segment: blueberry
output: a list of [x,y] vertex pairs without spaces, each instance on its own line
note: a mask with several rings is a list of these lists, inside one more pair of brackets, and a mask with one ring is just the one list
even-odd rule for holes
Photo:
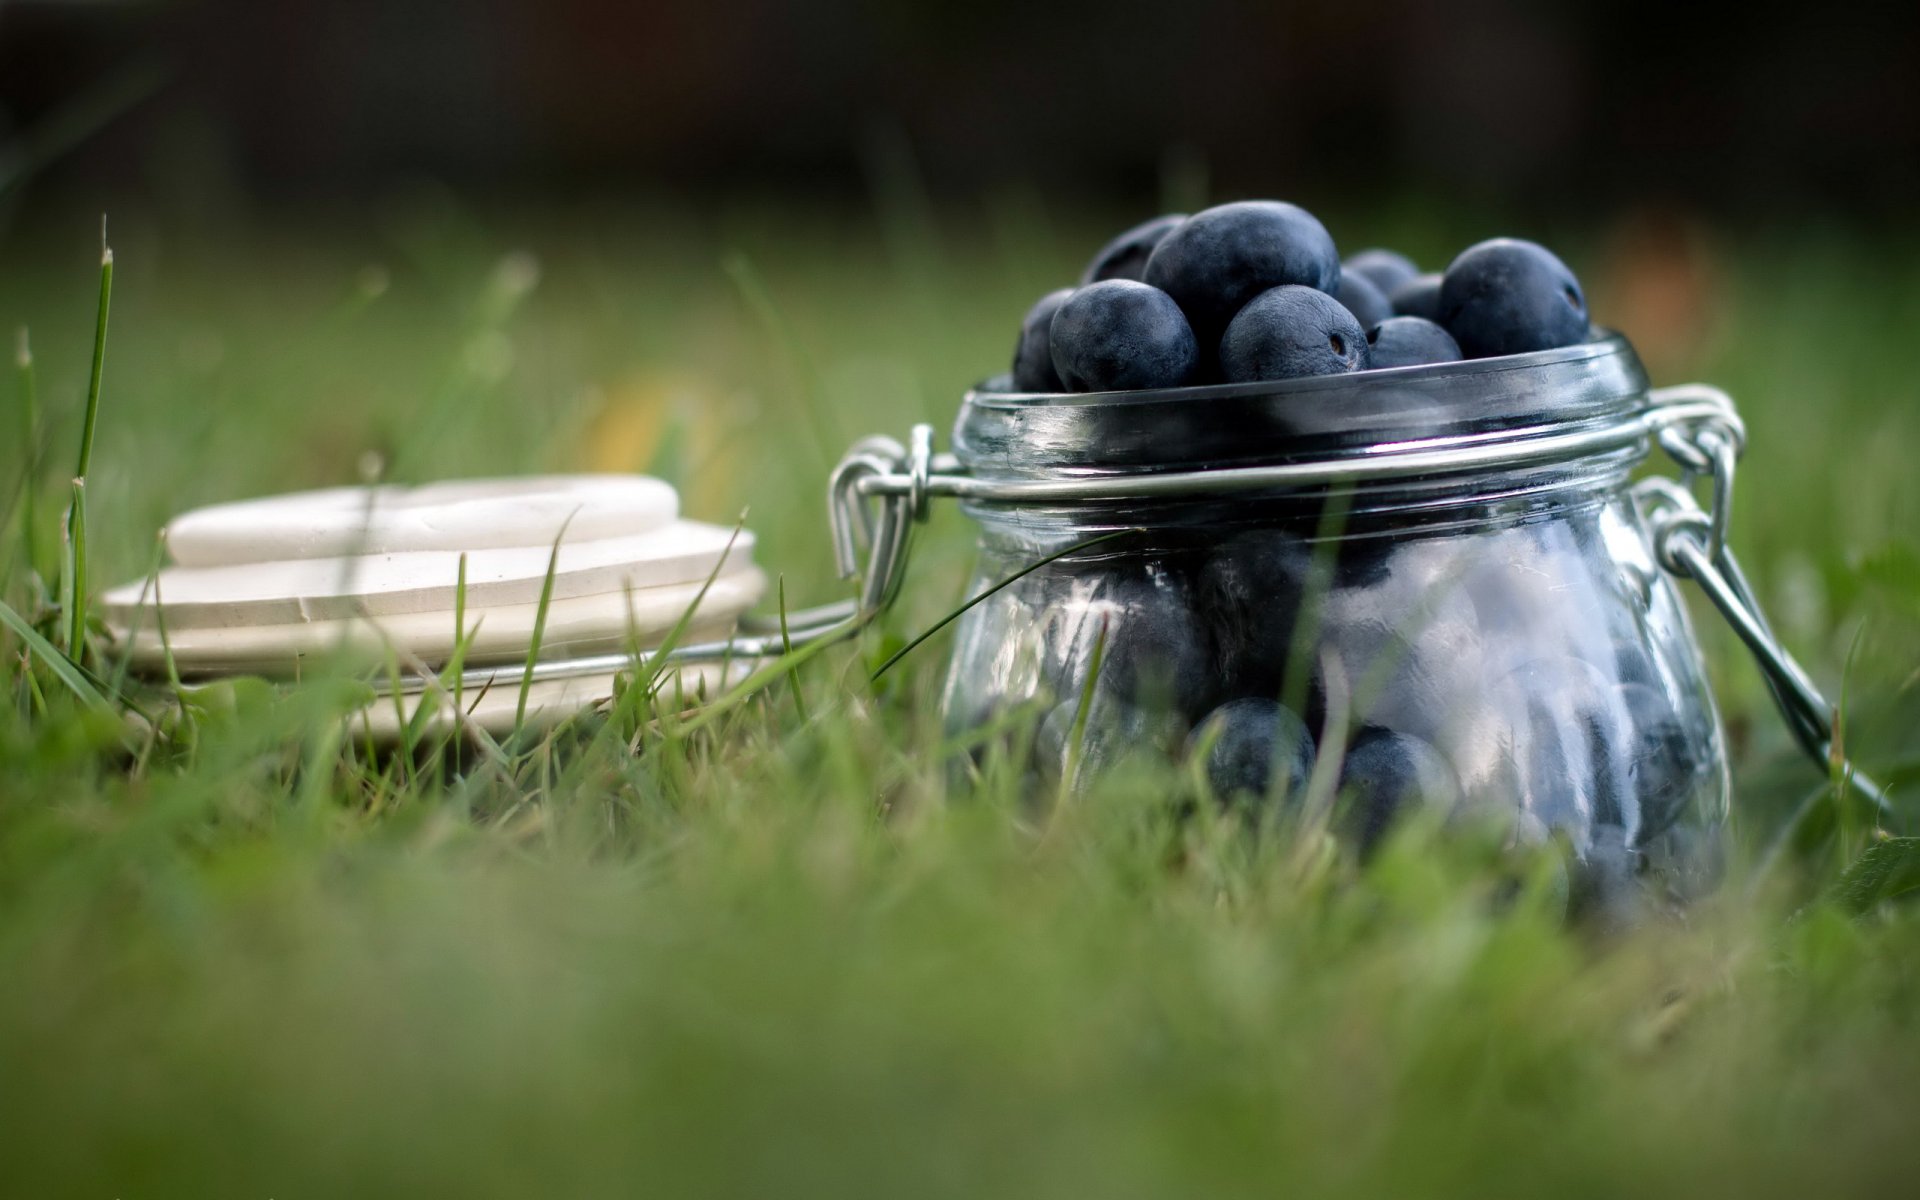
[[1198,611],[1215,636],[1223,685],[1234,692],[1278,696],[1284,683],[1285,668],[1298,634],[1304,643],[1318,637],[1317,615],[1310,628],[1300,629],[1303,610],[1321,611],[1331,587],[1331,553],[1316,577],[1314,544],[1282,529],[1254,529],[1230,536],[1213,551],[1199,572],[1196,586]]
[[1392,306],[1380,289],[1364,276],[1343,268],[1335,296],[1356,319],[1363,329],[1369,329],[1393,315]]
[[1288,285],[1262,292],[1234,317],[1220,343],[1219,358],[1226,379],[1235,383],[1347,373],[1367,368],[1365,332],[1351,313],[1328,293],[1304,286]]
[[1638,841],[1642,844],[1668,830],[1678,819],[1695,791],[1703,764],[1685,723],[1662,691],[1643,683],[1625,683],[1616,690],[1630,722],[1628,774],[1639,811]]
[[1440,322],[1451,332],[1468,358],[1478,358],[1523,353],[1576,344],[1588,338],[1589,320],[1586,300],[1576,277],[1555,255],[1535,243],[1517,239],[1499,238],[1479,243],[1462,252],[1446,270],[1440,294]]
[[1331,293],[1338,287],[1340,265],[1335,244],[1323,225],[1306,210],[1280,201],[1245,201],[1210,208],[1187,219],[1160,242],[1148,260],[1143,280],[1171,294],[1186,313],[1203,346],[1214,346],[1236,313],[1257,295],[1282,285],[1299,285]]
[[1154,249],[1167,234],[1187,218],[1185,214],[1166,214],[1152,219],[1123,232],[1103,246],[1086,267],[1080,279],[1082,286],[1111,279],[1142,280],[1147,260]]
[[1058,309],[1073,293],[1073,289],[1060,289],[1044,295],[1031,307],[1023,321],[1012,365],[1012,388],[1018,392],[1060,392],[1066,390],[1053,364],[1050,339],[1051,324]]
[[1440,318],[1439,296],[1444,277],[1439,273],[1427,273],[1415,277],[1398,286],[1389,293],[1389,298],[1396,315],[1420,317],[1438,323]]
[[1402,544],[1391,537],[1347,536],[1337,542],[1337,568],[1335,574],[1335,586],[1343,590],[1373,587],[1391,577],[1395,560],[1403,556],[1398,553]]
[[1179,306],[1166,293],[1142,283],[1124,280],[1109,280],[1076,290],[1060,306],[1051,323],[1050,341],[1053,364],[1066,388],[1078,393],[1180,387],[1194,380],[1199,360],[1198,342]]
[[1363,855],[1371,851],[1401,811],[1414,806],[1428,806],[1451,812],[1462,800],[1462,788],[1454,768],[1434,746],[1419,737],[1371,727],[1362,731],[1347,753],[1341,769],[1339,791],[1349,801],[1349,825]]
[[1659,669],[1644,639],[1646,635],[1642,628],[1623,621],[1624,628],[1616,631],[1615,654],[1615,674],[1622,684],[1641,684],[1656,688],[1660,686]]
[[[1200,616],[1186,580],[1156,562],[1149,562],[1141,575],[1109,575],[1100,583],[1099,598],[1085,607],[1090,621],[1103,622],[1106,631],[1099,683],[1102,691],[1151,711],[1203,712],[1219,692],[1221,682],[1212,630]],[[1085,654],[1091,657],[1091,639]]]
[[1313,742],[1305,723],[1288,708],[1270,699],[1251,697],[1229,702],[1214,710],[1188,738],[1187,746],[1190,753],[1211,741],[1204,764],[1210,787],[1221,799],[1242,804],[1264,801],[1270,794],[1283,802],[1302,797],[1315,760]]
[[1454,361],[1461,359],[1460,347],[1444,328],[1427,319],[1409,316],[1394,316],[1372,325],[1367,334],[1371,369],[1411,366]]
[[1391,250],[1376,248],[1369,248],[1358,252],[1347,258],[1343,264],[1345,270],[1363,276],[1384,294],[1389,294],[1420,273],[1416,265],[1410,258]]

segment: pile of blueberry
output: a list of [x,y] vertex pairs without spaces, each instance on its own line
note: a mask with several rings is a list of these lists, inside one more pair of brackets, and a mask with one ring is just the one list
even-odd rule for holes
[[1411,260],[1390,250],[1366,249],[1342,262],[1323,223],[1299,206],[1277,201],[1245,201],[1156,218],[1119,235],[1089,262],[1078,287],[1050,292],[1034,305],[1022,323],[1011,379],[1019,392],[1098,392],[1291,379],[1531,352],[1584,342],[1590,334],[1586,301],[1578,280],[1555,255],[1533,242],[1499,237],[1462,251],[1443,273],[1422,274]]
[[1326,781],[1341,841],[1365,857],[1400,817],[1419,809],[1446,819],[1507,818],[1516,844],[1538,846],[1560,835],[1572,846],[1569,909],[1625,924],[1641,902],[1642,878],[1655,875],[1677,902],[1712,885],[1718,844],[1702,829],[1697,805],[1716,785],[1711,710],[1684,705],[1666,645],[1646,623],[1677,630],[1678,614],[1648,616],[1640,601],[1619,594],[1623,577],[1607,549],[1609,517],[1591,508],[1542,521],[1417,537],[1360,536],[1328,544],[1279,526],[1211,529],[1184,538],[1161,530],[1151,551],[1059,560],[1020,579],[1008,592],[1045,647],[1041,694],[1051,699],[1032,746],[1041,778],[1057,784],[1070,766],[1080,782],[1150,760],[1185,763],[1219,803],[1255,822],[1298,815],[1321,759],[1334,755]]

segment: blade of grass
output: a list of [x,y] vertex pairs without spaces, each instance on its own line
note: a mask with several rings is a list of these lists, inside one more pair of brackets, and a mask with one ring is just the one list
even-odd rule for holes
[[117,695],[124,691],[130,675],[135,643],[141,631],[148,608],[148,595],[158,587],[158,576],[164,557],[165,539],[156,537],[143,585],[125,632],[125,645],[108,680],[110,692]]
[[914,650],[968,610],[1029,574],[1063,557],[1124,536],[1142,532],[1134,527],[1100,535],[1069,546],[1055,553],[1042,558],[984,590],[945,615],[932,626],[908,642],[881,664],[870,676],[870,682],[874,682]]
[[[666,669],[673,651],[683,639],[699,607],[725,565],[744,527],[747,514],[743,509],[719,560],[700,588],[658,646],[647,654],[642,664],[636,635],[629,631],[630,651],[636,658],[636,669],[633,683],[614,708],[620,720],[607,723],[606,729],[633,727],[634,732],[628,743],[629,753],[637,753],[646,726],[637,717],[641,702],[653,703],[657,698],[658,689],[668,677]],[[678,683],[680,673],[676,671],[670,675]],[[629,617],[631,617],[631,602],[629,597]]]
[[696,594],[682,612],[661,642],[648,656],[648,668],[644,685],[651,695],[673,650],[681,643],[698,609],[726,564],[743,529],[747,514],[743,509],[720,557]]
[[458,559],[455,604],[455,625],[456,643],[451,661],[452,691],[454,708],[459,709],[462,701],[462,685],[460,664],[464,662],[467,634],[464,620],[466,612],[468,556],[463,551]]
[[153,578],[154,611],[156,634],[161,643],[163,660],[169,685],[177,700],[184,702],[185,691],[175,658],[171,648],[170,636],[166,627],[164,603],[160,578],[157,572]]
[[448,705],[451,719],[457,731],[468,737],[473,745],[479,749],[488,765],[494,769],[500,781],[510,789],[515,786],[508,757],[497,741],[472,719],[472,712],[485,698],[491,688],[491,680],[479,693],[470,707],[465,710],[453,704],[450,693],[428,665],[411,651],[394,643],[382,632],[380,636],[385,644],[407,670],[420,677],[427,691],[435,694],[440,702]]
[[25,643],[29,653],[40,658],[63,684],[87,705],[104,711],[110,708],[106,699],[78,666],[42,635],[11,606],[0,600],[0,621]]
[[44,719],[48,713],[48,706],[36,673],[29,669],[23,669],[22,674],[26,682],[31,710],[34,715]]
[[66,527],[66,566],[63,590],[62,630],[65,651],[70,660],[80,662],[85,637],[86,611],[85,481],[90,467],[98,419],[114,265],[113,252],[106,242],[106,220],[103,214],[100,288],[86,408]]
[[39,570],[41,561],[38,530],[37,499],[39,480],[39,445],[40,429],[35,372],[28,328],[23,325],[17,330],[15,362],[20,400],[22,446],[25,457],[22,503],[22,523],[28,569]]
[[838,644],[838,639],[820,638],[804,644],[794,651],[756,669],[738,684],[699,710],[695,716],[675,726],[673,731],[677,736],[684,737],[702,729],[743,704],[759,691],[785,676],[829,647]]
[[434,706],[431,693],[422,691],[413,713],[409,715],[400,684],[401,670],[398,658],[388,641],[385,664],[387,679],[387,690],[393,705],[396,725],[400,735],[401,758],[410,764],[414,761],[417,744],[417,730],[415,722],[424,713],[430,713]]
[[1095,692],[1103,666],[1110,622],[1103,618],[1094,646],[1088,670],[1081,687],[1069,736],[1052,818],[1048,821],[1050,829],[1055,825],[1078,787],[1084,752],[1085,739]]
[[[788,612],[784,584],[784,572],[777,579],[777,600],[779,623],[784,656],[790,656],[793,650],[788,625]],[[789,683],[797,714],[802,724],[809,723],[809,716],[797,671],[789,673]]]
[[[458,709],[462,700],[462,678],[466,656],[482,622],[478,620],[471,631],[465,626],[468,557],[463,551],[458,560],[454,616],[455,620],[455,640],[448,659],[440,673],[443,689],[451,689],[453,706]],[[419,744],[433,718],[436,705],[429,694],[423,694],[407,724],[406,741],[410,747]]]
[[539,599],[527,657],[516,704],[515,731],[524,725],[526,709],[533,681],[534,670],[539,658],[551,602],[561,546],[576,509],[563,523],[553,543]]
[[77,467],[73,475],[83,480],[89,472],[95,436],[102,383],[114,268],[114,255],[105,238],[105,216],[102,217],[101,278],[87,400]]
[[63,649],[68,658],[77,663],[83,661],[86,629],[87,565],[85,478],[76,477],[72,482],[72,499],[70,504],[67,545],[65,602],[62,611]]

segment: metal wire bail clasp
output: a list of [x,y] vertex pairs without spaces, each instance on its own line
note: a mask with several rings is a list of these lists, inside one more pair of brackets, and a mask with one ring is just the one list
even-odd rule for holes
[[[1855,788],[1887,816],[1892,809],[1877,785],[1846,763],[1835,745],[1835,709],[1776,637],[1727,542],[1736,466],[1746,435],[1730,397],[1717,389],[1697,384],[1654,390],[1648,419],[1660,447],[1683,468],[1681,481],[1655,476],[1637,483],[1633,494],[1649,526],[1655,558],[1672,574],[1695,581],[1754,655],[1773,698],[1798,743],[1824,773],[1838,764]],[[1710,482],[1710,508],[1702,508],[1691,487],[1702,476]]]
[[[858,606],[861,619],[868,619],[886,608],[895,598],[904,575],[912,527],[926,518],[934,463],[932,426],[918,423],[910,432],[910,448],[886,436],[870,436],[855,443],[836,467],[829,479],[829,513],[837,570],[843,580],[861,574],[860,541],[867,543],[868,555]],[[878,494],[863,486],[869,479],[903,475],[910,481],[905,491]]]

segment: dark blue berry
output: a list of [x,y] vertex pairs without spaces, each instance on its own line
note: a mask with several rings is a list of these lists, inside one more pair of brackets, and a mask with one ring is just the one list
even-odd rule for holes
[[1204,765],[1210,788],[1223,800],[1244,804],[1262,802],[1270,795],[1283,802],[1302,798],[1314,761],[1313,740],[1304,722],[1288,708],[1270,699],[1251,697],[1229,702],[1214,710],[1188,738],[1188,752],[1207,746]]
[[[1310,656],[1312,641],[1318,638],[1318,615],[1332,589],[1333,555],[1330,548],[1317,572],[1314,544],[1282,529],[1255,529],[1232,535],[1214,549],[1199,572],[1196,587],[1199,612],[1216,638],[1223,684],[1232,692],[1278,696],[1285,681],[1285,667],[1299,638],[1301,650]],[[1313,614],[1310,626],[1302,629],[1302,611]]]
[[1384,294],[1390,294],[1401,285],[1420,274],[1416,265],[1410,258],[1391,250],[1376,248],[1369,248],[1353,254],[1343,262],[1344,269],[1363,276]]
[[1142,280],[1147,260],[1154,249],[1168,233],[1186,219],[1186,214],[1168,214],[1155,218],[1125,231],[1104,245],[1084,269],[1080,282],[1084,285],[1112,279]]
[[1387,293],[1396,315],[1418,317],[1438,323],[1440,318],[1440,293],[1444,277],[1439,272],[1414,276]]
[[1463,792],[1456,771],[1439,750],[1421,738],[1373,727],[1362,732],[1348,751],[1341,770],[1339,790],[1348,802],[1348,825],[1363,855],[1374,847],[1400,813],[1418,807],[1430,807],[1449,813],[1461,802]]
[[1467,357],[1476,358],[1531,352],[1575,344],[1586,340],[1590,326],[1586,300],[1576,277],[1557,257],[1539,245],[1519,239],[1499,238],[1482,242],[1462,252],[1447,269],[1441,291],[1439,321],[1451,332]]
[[[1139,573],[1123,572],[1106,562],[1096,599],[1084,605],[1089,620],[1102,622],[1106,631],[1099,687],[1117,698],[1150,711],[1203,712],[1220,692],[1221,682],[1212,630],[1201,618],[1185,578],[1150,560]],[[1090,657],[1092,640],[1086,643]]]
[[1060,306],[1072,295],[1073,289],[1060,289],[1044,295],[1032,306],[1023,321],[1012,365],[1012,378],[1014,391],[1048,393],[1066,390],[1053,364],[1050,338],[1052,321]]
[[1177,387],[1193,381],[1199,361],[1198,342],[1180,308],[1168,294],[1140,282],[1112,279],[1076,290],[1061,304],[1052,321],[1050,341],[1054,367],[1068,391],[1095,392]]
[[1388,579],[1392,573],[1395,560],[1400,557],[1401,544],[1391,537],[1342,537],[1337,544],[1337,567],[1334,584],[1342,590],[1372,587]]
[[1461,358],[1460,348],[1444,328],[1424,318],[1407,316],[1393,316],[1369,328],[1367,335],[1370,369],[1401,367],[1456,361]]
[[1367,350],[1364,330],[1351,313],[1328,293],[1309,287],[1291,285],[1273,288],[1254,298],[1232,321],[1220,343],[1219,358],[1224,377],[1231,382],[1277,380],[1353,372],[1367,368]]
[[1311,214],[1292,204],[1270,201],[1245,201],[1213,207],[1188,218],[1160,242],[1148,260],[1144,280],[1175,297],[1204,346],[1213,346],[1236,314],[1258,294],[1282,285],[1299,285],[1331,293],[1338,287],[1340,265],[1335,244],[1323,225]]
[[1689,729],[1663,691],[1643,683],[1625,683],[1618,688],[1618,695],[1630,721],[1628,774],[1639,811],[1637,842],[1643,843],[1665,832],[1678,820],[1695,791],[1705,765]]
[[1363,329],[1368,329],[1394,315],[1391,305],[1381,290],[1364,276],[1343,268],[1335,295],[1342,305],[1351,312]]

